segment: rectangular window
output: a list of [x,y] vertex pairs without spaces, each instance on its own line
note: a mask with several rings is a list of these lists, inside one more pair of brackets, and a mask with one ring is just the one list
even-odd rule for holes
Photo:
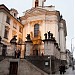
[[23,30],[23,29],[20,25],[19,28],[19,32],[21,32],[22,34]]
[[15,22],[14,21],[13,28],[17,29],[17,23]]
[[37,37],[38,35],[39,28],[39,24],[35,24],[34,27],[34,37]]
[[10,24],[10,19],[7,15],[6,22],[6,23]]
[[38,7],[38,0],[36,0],[35,3],[35,7]]
[[9,30],[6,25],[4,35],[5,40],[6,39],[8,39]]

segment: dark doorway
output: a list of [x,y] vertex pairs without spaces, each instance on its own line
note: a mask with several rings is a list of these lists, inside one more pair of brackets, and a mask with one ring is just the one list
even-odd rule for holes
[[17,75],[18,67],[18,62],[10,62],[10,66],[9,75]]
[[33,50],[33,55],[38,56],[38,50]]
[[5,56],[6,56],[7,45],[3,45],[2,50],[2,55]]

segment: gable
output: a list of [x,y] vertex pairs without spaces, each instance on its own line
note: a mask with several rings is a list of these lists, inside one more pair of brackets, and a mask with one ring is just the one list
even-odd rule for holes
[[42,15],[50,15],[48,16],[52,15],[56,15],[59,16],[60,14],[60,12],[58,11],[49,11],[45,9],[41,8],[31,8],[31,9],[26,11],[24,16],[21,17],[22,21],[24,18],[24,20],[28,18],[29,17],[37,16]]
[[33,8],[31,9],[26,11],[25,16],[32,17],[30,16],[35,16],[42,15],[46,13],[46,10],[39,8]]

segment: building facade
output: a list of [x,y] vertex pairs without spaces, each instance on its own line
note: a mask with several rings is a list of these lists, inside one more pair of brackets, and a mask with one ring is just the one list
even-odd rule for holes
[[[22,42],[23,34],[23,26],[20,21],[20,20],[17,19],[17,14],[18,14],[17,10],[13,9],[9,10],[6,6],[2,4],[1,6],[0,4],[0,35],[2,39],[1,43],[3,44],[2,51],[2,53],[1,54],[5,56],[8,55],[12,54],[12,50],[11,47],[12,49],[10,42],[10,41],[14,35],[17,35],[17,40],[18,38],[17,42]],[[20,46],[19,50],[21,48]]]
[[[1,52],[7,55],[12,56],[12,53],[14,53],[14,50],[21,50],[21,58],[25,58],[21,61],[22,60],[15,61],[15,59],[9,60],[11,59],[6,59],[7,63],[10,63],[10,65],[9,67],[11,67],[11,65],[18,67],[15,71],[11,69],[9,70],[8,71],[17,75],[17,70],[18,68],[18,74],[19,72],[19,67],[21,70],[21,66],[20,66],[22,63],[24,68],[25,67],[24,63],[26,63],[26,61],[34,65],[40,69],[42,70],[44,75],[52,73],[54,73],[59,70],[59,67],[61,63],[65,64],[65,66],[67,62],[66,60],[67,56],[66,55],[66,39],[67,33],[66,26],[66,22],[62,17],[62,15],[60,15],[60,11],[55,10],[55,6],[44,6],[44,2],[46,2],[46,0],[33,0],[32,7],[31,9],[25,11],[24,15],[19,18],[17,18],[18,13],[17,10],[13,9],[9,10],[6,6],[2,5],[0,5],[0,23],[0,35],[2,38],[1,43],[3,43],[3,48],[1,48],[0,52]],[[10,40],[16,35],[17,35],[17,38],[14,37],[16,39],[17,39],[16,43],[14,47],[13,46],[10,42]],[[5,46],[5,50],[3,49]],[[27,73],[27,75],[29,75],[29,73]],[[1,65],[0,67],[2,68]],[[8,66],[6,67],[8,68]],[[24,69],[23,72],[24,73]],[[26,71],[25,73],[26,75]],[[14,63],[15,62],[17,63]],[[20,65],[19,64],[20,62]]]
[[[60,15],[60,12],[54,9],[56,8],[53,6],[44,6],[44,2],[47,0],[33,0],[33,3],[32,8],[26,11],[24,16],[21,17],[21,21],[23,25],[24,23],[24,27],[23,32],[24,32],[23,36],[24,34],[23,40],[26,40],[27,34],[30,34],[30,37],[33,43],[33,48],[34,48],[33,50],[35,49],[34,46],[36,43],[37,45],[38,35],[39,37],[40,42],[38,42],[38,45],[40,45],[39,48],[40,51],[38,51],[38,55],[41,55],[42,52],[44,54],[45,53],[44,48],[44,44],[41,40],[45,39],[45,38],[44,34],[49,32],[49,30],[51,34],[52,33],[55,38],[56,42],[57,42],[59,47],[60,47],[61,57],[60,57],[63,62],[65,63],[66,57],[66,39],[67,33],[66,26],[66,22],[62,17],[62,15]],[[34,51],[32,51],[31,49],[30,55],[34,55]]]

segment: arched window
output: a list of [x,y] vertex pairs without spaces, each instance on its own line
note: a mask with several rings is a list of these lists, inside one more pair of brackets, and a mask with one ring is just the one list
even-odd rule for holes
[[39,6],[38,5],[38,0],[36,0],[35,3],[35,7]]
[[38,35],[39,28],[39,24],[35,24],[34,27],[34,37],[37,37]]

